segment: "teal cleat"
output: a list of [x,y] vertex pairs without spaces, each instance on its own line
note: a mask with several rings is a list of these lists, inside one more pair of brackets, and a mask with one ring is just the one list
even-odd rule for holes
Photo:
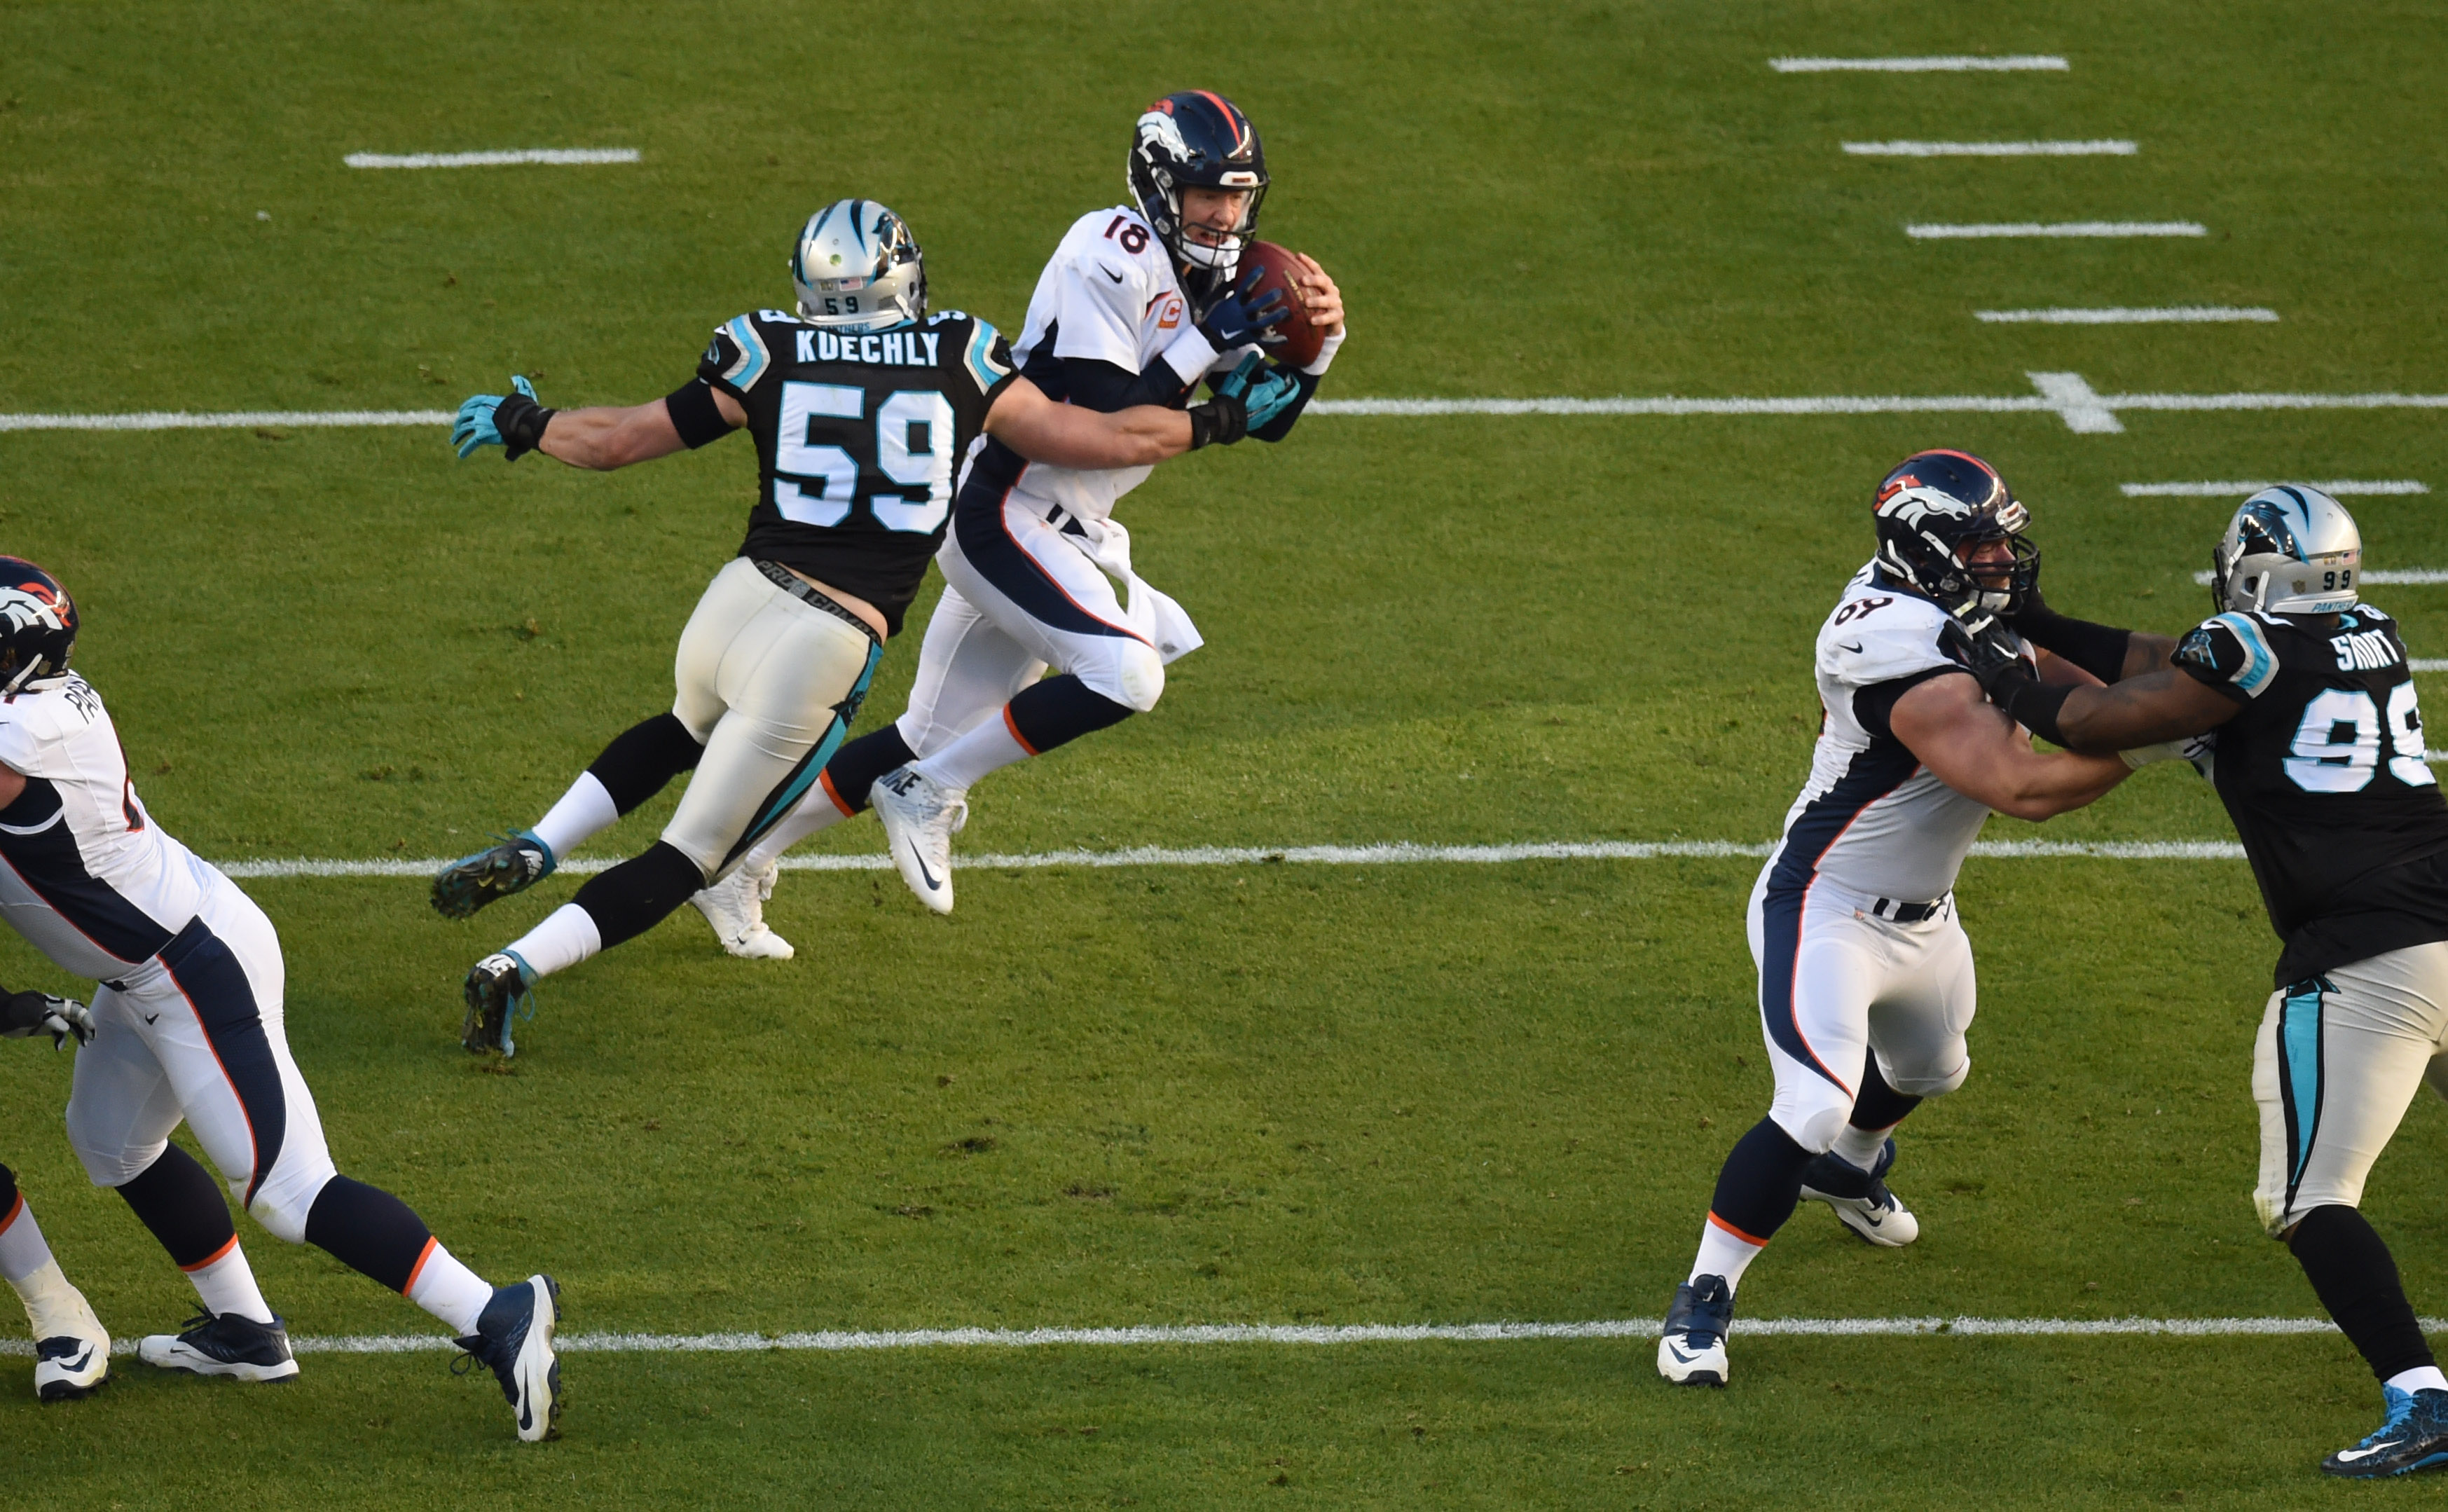
[[2353,1446],[2331,1454],[2321,1465],[2324,1474],[2353,1478],[2394,1477],[2448,1466],[2448,1391],[2427,1388],[2409,1393],[2398,1388],[2383,1387],[2387,1416],[2381,1426]]
[[449,918],[469,918],[491,903],[524,890],[556,871],[557,859],[550,849],[530,831],[517,831],[488,849],[456,860],[436,875],[432,885],[431,903],[436,911]]
[[531,990],[536,975],[515,952],[505,950],[485,957],[470,969],[462,987],[467,1009],[462,1037],[463,1046],[472,1054],[497,1053],[506,1059],[516,1055],[511,1026],[515,1017],[532,1017]]

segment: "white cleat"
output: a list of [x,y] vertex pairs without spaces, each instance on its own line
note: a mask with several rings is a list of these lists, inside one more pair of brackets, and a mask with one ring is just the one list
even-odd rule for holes
[[103,1384],[108,1375],[111,1340],[81,1292],[62,1276],[54,1260],[21,1284],[30,1293],[25,1299],[36,1354],[34,1377],[38,1397],[45,1402],[75,1400],[88,1395]]
[[772,895],[778,869],[776,864],[755,875],[743,868],[692,896],[691,902],[704,915],[725,950],[733,956],[749,959],[791,960],[795,954],[793,946],[766,926],[762,916],[762,903]]
[[877,779],[870,791],[870,803],[887,834],[892,858],[908,889],[937,913],[950,913],[954,901],[949,851],[951,836],[965,827],[967,815],[965,791],[950,790],[918,773],[912,766],[904,765]]
[[1731,1375],[1726,1341],[1733,1313],[1734,1298],[1723,1277],[1707,1274],[1679,1286],[1660,1336],[1656,1363],[1661,1377],[1672,1385],[1724,1388]]
[[1863,1240],[1877,1247],[1902,1247],[1915,1241],[1919,1234],[1918,1219],[1885,1185],[1884,1178],[1896,1160],[1895,1140],[1887,1139],[1872,1170],[1865,1172],[1831,1153],[1820,1155],[1807,1167],[1800,1196],[1805,1199],[1826,1202],[1847,1228]]

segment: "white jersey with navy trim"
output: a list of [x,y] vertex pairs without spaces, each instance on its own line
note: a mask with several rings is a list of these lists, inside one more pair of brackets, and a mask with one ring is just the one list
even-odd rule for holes
[[1884,580],[1872,564],[1854,576],[1816,638],[1815,674],[1824,713],[1810,776],[1787,815],[1783,836],[1768,865],[1768,887],[1801,890],[1820,876],[1861,894],[1909,903],[1936,901],[1951,890],[1964,857],[1990,813],[1986,805],[1954,791],[1926,770],[1886,726],[1895,688],[1858,703],[1861,695],[1887,684],[1960,670],[1940,647],[1940,634],[1948,617],[1932,600]]
[[[1080,357],[1108,362],[1131,373],[1140,373],[1160,354],[1186,384],[1208,373],[1230,371],[1254,345],[1220,353],[1197,331],[1165,247],[1135,208],[1117,207],[1083,215],[1067,232],[1036,284],[1013,357],[1024,372],[1033,356]],[[1014,493],[1091,520],[1108,517],[1116,502],[1149,477],[1152,467],[1097,469],[1065,469],[1031,462],[1013,489]]]
[[0,762],[27,777],[23,793],[0,813],[0,908],[10,924],[65,971],[97,982],[122,978],[161,952],[202,909],[208,893],[230,883],[152,822],[133,788],[118,736],[98,694],[79,677],[70,674],[0,701]]

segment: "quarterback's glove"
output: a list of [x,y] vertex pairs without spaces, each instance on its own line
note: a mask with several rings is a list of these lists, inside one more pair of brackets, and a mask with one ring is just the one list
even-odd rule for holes
[[1246,299],[1265,275],[1259,270],[1253,270],[1233,292],[1216,300],[1196,321],[1196,327],[1219,352],[1250,344],[1270,345],[1280,344],[1285,338],[1272,329],[1289,316],[1290,307],[1280,287],[1253,303]]
[[524,375],[514,375],[509,395],[480,394],[469,397],[459,409],[452,433],[452,444],[463,460],[483,446],[503,446],[507,459],[513,461],[540,446],[545,427],[556,411],[540,405],[533,386]]
[[44,1031],[53,1035],[55,1050],[61,1048],[71,1035],[82,1045],[92,1042],[96,1028],[87,1007],[78,1001],[29,990],[0,997],[0,1037],[26,1038]]

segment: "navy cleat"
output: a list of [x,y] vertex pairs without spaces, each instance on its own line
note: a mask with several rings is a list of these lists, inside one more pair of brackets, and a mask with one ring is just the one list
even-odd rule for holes
[[431,888],[431,907],[448,918],[469,918],[491,903],[524,890],[555,871],[558,863],[549,847],[530,831],[513,831],[511,834],[488,849],[456,860],[436,875]]
[[1705,1275],[1678,1287],[1659,1342],[1657,1363],[1660,1375],[1672,1385],[1725,1388],[1731,1370],[1725,1343],[1733,1312],[1734,1297],[1726,1281],[1720,1276]]
[[294,1379],[299,1373],[281,1319],[259,1323],[232,1314],[216,1315],[206,1312],[190,1319],[183,1331],[176,1335],[150,1335],[139,1341],[138,1354],[147,1364],[206,1376],[225,1376],[250,1382],[280,1382]]
[[523,1441],[535,1442],[557,1438],[563,1407],[560,1369],[552,1341],[561,1316],[558,1284],[548,1275],[536,1274],[526,1281],[496,1289],[479,1317],[477,1333],[454,1341],[465,1353],[452,1368],[461,1373],[479,1364],[492,1370],[515,1413],[518,1435]]
[[1871,1170],[1865,1172],[1831,1153],[1820,1154],[1806,1169],[1800,1196],[1827,1203],[1846,1226],[1865,1242],[1881,1247],[1901,1247],[1916,1240],[1919,1231],[1918,1219],[1884,1185],[1884,1178],[1896,1161],[1896,1143],[1888,1138]]
[[2400,1476],[2448,1465],[2448,1391],[2429,1388],[2412,1393],[2383,1387],[2387,1416],[2382,1426],[2355,1445],[2327,1456],[2321,1467],[2326,1475],[2351,1478],[2379,1478]]
[[511,1026],[514,1017],[532,1017],[531,991],[536,975],[515,952],[505,950],[488,956],[471,967],[464,983],[463,993],[467,1007],[462,1035],[463,1047],[474,1054],[498,1053],[506,1059],[516,1055]]

